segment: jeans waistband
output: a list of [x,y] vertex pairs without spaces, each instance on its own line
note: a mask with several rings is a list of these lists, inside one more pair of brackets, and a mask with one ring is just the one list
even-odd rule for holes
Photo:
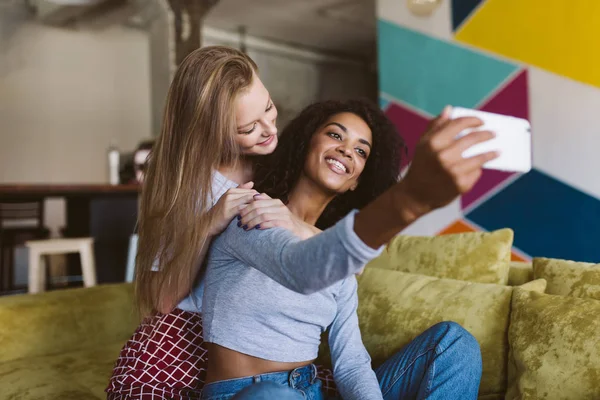
[[301,389],[309,386],[314,383],[317,375],[317,370],[314,364],[288,371],[269,373],[257,375],[214,382],[205,385],[203,389],[203,397],[208,397],[222,395],[226,395],[236,393],[251,385],[264,381],[272,381],[276,383],[288,386],[295,389]]

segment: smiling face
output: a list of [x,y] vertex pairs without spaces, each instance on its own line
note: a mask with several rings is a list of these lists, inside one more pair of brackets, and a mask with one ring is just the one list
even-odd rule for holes
[[236,115],[237,133],[235,137],[235,141],[241,149],[242,154],[249,155],[264,155],[272,153],[276,148],[278,141],[276,124],[277,110],[270,97],[269,93],[257,75],[255,74],[250,87],[239,95],[236,100]]
[[308,178],[328,192],[339,194],[356,189],[360,176],[364,169],[372,147],[372,132],[366,122],[355,114],[346,112],[333,115],[315,132],[311,139],[308,155],[305,161],[303,175]]

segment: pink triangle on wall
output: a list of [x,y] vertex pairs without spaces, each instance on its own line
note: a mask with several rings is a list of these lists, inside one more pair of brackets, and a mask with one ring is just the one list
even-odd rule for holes
[[[480,110],[529,119],[528,78],[527,69],[519,73],[481,106]],[[486,198],[490,194],[509,179],[516,174],[493,170],[484,170],[483,174],[480,180],[471,191],[462,197],[461,202],[463,210]]]

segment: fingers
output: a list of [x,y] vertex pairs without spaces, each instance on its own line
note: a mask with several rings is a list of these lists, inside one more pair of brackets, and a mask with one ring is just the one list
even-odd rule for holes
[[457,136],[464,130],[476,128],[482,125],[483,123],[480,119],[473,117],[463,117],[452,120],[449,120],[442,124],[439,129],[431,134],[428,138],[430,148],[435,151],[440,151],[446,148],[455,142]]
[[253,197],[259,193],[253,189],[249,189],[231,188],[219,199],[218,203],[222,208],[224,210],[228,211],[234,208],[238,211],[240,205],[249,203],[255,198]]
[[239,211],[239,207],[244,204],[248,204],[254,200],[255,193],[252,191],[247,192],[237,193],[228,193],[218,200],[223,203],[222,209],[227,210],[232,210]]
[[266,221],[267,222],[262,222],[254,227],[255,228],[253,229],[264,230],[277,227],[285,228],[289,230],[292,230],[293,224],[291,221],[287,221],[275,219],[274,220]]
[[226,217],[230,219],[239,213],[241,209],[254,201],[254,194],[246,194],[234,199],[232,199],[226,203],[225,211]]
[[277,209],[267,211],[252,218],[246,218],[239,221],[238,225],[244,229],[248,230],[253,229],[256,227],[261,228],[265,228],[265,223],[269,222],[270,224],[267,226],[277,226],[289,228],[292,223],[289,214],[283,213]]
[[223,196],[225,199],[228,196],[240,195],[252,193],[253,195],[257,195],[258,193],[256,190],[252,189],[247,189],[234,188],[227,190],[227,191]]
[[[264,207],[255,208],[249,212],[247,212],[243,216],[240,213],[238,226],[242,227],[245,229],[253,229],[256,225],[261,225],[266,222],[278,220],[286,225],[290,223],[291,219],[291,213],[282,203]],[[245,208],[250,208],[255,202]],[[247,211],[245,209],[241,212]]]
[[257,197],[259,196],[253,196],[254,201],[242,210],[240,212],[241,217],[244,218],[250,214],[252,214],[251,217],[257,215],[257,213],[264,212],[259,210],[269,208],[283,208],[286,210],[288,210],[282,202],[278,199],[268,199],[262,200]]
[[261,194],[257,194],[255,197],[256,200],[264,200],[271,199],[271,197],[265,193],[259,193]]
[[468,134],[456,140],[448,147],[440,152],[439,158],[445,166],[449,167],[463,160],[463,153],[474,145],[485,142],[494,138],[495,134],[490,131],[476,131]]
[[488,141],[495,137],[495,133],[490,131],[477,131],[468,134],[456,140],[449,148],[462,154],[466,150],[476,144]]
[[458,190],[458,194],[463,194],[469,192],[481,177],[484,164],[498,157],[499,153],[497,152],[488,152],[476,156],[464,159],[460,162],[453,166],[450,170],[455,186]]
[[433,132],[438,130],[442,125],[449,121],[451,110],[451,106],[445,106],[440,115],[431,121],[429,127],[429,131]]
[[240,184],[238,188],[243,189],[252,189],[254,185],[254,182],[250,181],[245,183],[241,185]]
[[475,156],[463,159],[461,162],[456,164],[453,168],[453,173],[457,176],[467,175],[476,170],[481,170],[484,164],[498,157],[499,153],[494,151],[485,153]]

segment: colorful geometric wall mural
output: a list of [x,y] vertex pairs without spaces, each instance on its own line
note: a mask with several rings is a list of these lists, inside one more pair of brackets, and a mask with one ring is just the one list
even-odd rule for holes
[[446,104],[480,109],[529,119],[532,124],[534,169],[525,175],[486,170],[475,188],[456,202],[431,214],[409,227],[404,233],[430,235],[482,230],[487,231],[508,227],[515,231],[513,259],[524,260],[540,256],[600,262],[600,127],[596,117],[600,112],[600,52],[595,51],[595,38],[600,37],[600,2],[567,2],[559,0],[445,0],[430,18],[411,16],[403,0],[378,0],[378,47],[380,86],[380,105],[398,128],[409,146],[408,165],[420,136],[430,119],[438,114]]

